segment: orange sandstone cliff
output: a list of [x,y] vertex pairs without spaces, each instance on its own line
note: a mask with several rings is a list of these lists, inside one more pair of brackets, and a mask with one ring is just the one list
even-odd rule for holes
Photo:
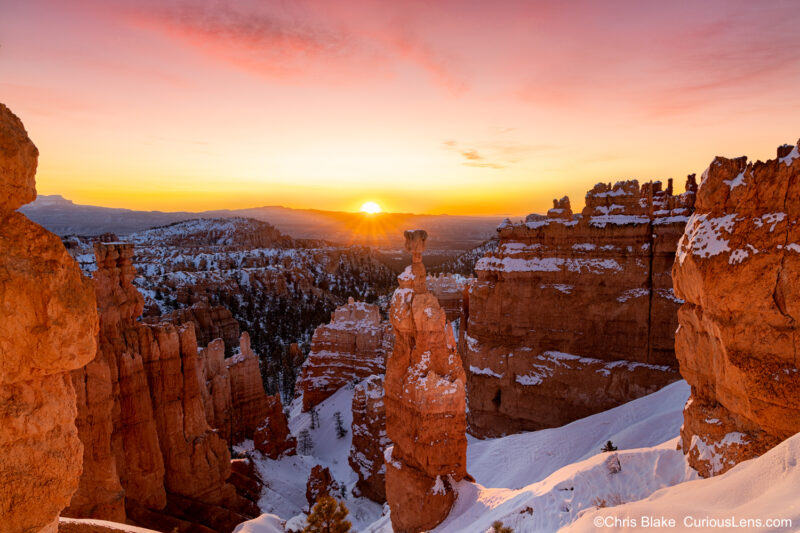
[[310,353],[304,363],[297,389],[303,396],[303,410],[306,411],[329,397],[344,385],[384,372],[386,356],[391,352],[393,338],[390,325],[381,319],[378,306],[355,301],[350,297],[348,304],[338,307],[332,314],[330,323],[318,327],[313,334]]
[[696,209],[680,241],[673,276],[676,295],[686,301],[679,311],[675,346],[681,373],[691,386],[692,393],[683,413],[682,447],[692,465],[703,477],[723,473],[739,462],[761,454],[800,430],[800,373],[798,364],[800,299],[800,141],[797,146],[785,145],[778,149],[778,158],[765,162],[748,162],[746,157],[731,159],[717,157],[705,172],[698,192]]
[[97,316],[91,281],[83,277],[77,264],[69,255],[58,237],[14,210],[36,198],[35,179],[38,151],[28,136],[21,121],[5,106],[0,104],[0,495],[0,525],[4,533],[56,532],[58,517],[78,486],[83,451],[75,423],[77,410],[70,372],[92,361],[96,350]]
[[387,362],[385,381],[386,436],[395,444],[385,451],[386,479],[386,498],[391,510],[392,527],[398,532],[416,532],[428,530],[442,522],[449,512],[456,498],[454,484],[467,477],[466,458],[465,376],[451,328],[435,296],[427,290],[425,269],[421,259],[427,235],[423,230],[406,231],[406,249],[412,253],[412,263],[398,278],[400,287],[393,294],[389,317],[395,333],[394,349]]
[[133,249],[131,244],[97,242],[95,246],[97,269],[93,274],[100,320],[100,328],[97,359],[91,364],[72,373],[78,392],[80,437],[84,444],[84,471],[81,482],[68,511],[69,516],[98,518],[131,522],[156,529],[185,530],[202,526],[214,531],[228,531],[255,512],[252,505],[238,497],[233,486],[225,482],[230,473],[230,456],[227,443],[208,426],[204,401],[203,362],[199,358],[193,323],[178,327],[171,324],[144,324],[137,321],[143,309],[143,298],[132,284],[135,273],[132,263]]
[[670,273],[678,240],[694,204],[694,176],[689,177],[686,194],[672,195],[672,183],[663,191],[659,182],[640,185],[635,180],[595,186],[586,196],[586,206],[581,215],[573,215],[568,198],[557,199],[547,216],[529,215],[525,223],[513,224],[506,220],[499,228],[498,250],[488,252],[476,265],[477,279],[469,285],[464,301],[459,340],[468,381],[469,427],[472,434],[483,437],[556,426],[599,412],[654,391],[678,378],[672,340],[680,301],[673,294]]

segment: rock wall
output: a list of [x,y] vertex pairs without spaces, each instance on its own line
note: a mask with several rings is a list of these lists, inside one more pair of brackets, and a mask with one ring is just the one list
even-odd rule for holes
[[680,301],[673,295],[670,271],[678,241],[694,205],[696,184],[692,175],[687,181],[687,193],[673,196],[671,180],[666,191],[659,182],[640,185],[635,180],[595,186],[586,196],[586,206],[581,216],[573,215],[567,197],[556,201],[547,216],[529,215],[525,223],[513,224],[506,220],[498,229],[500,245],[476,263],[477,280],[470,285],[464,300],[460,344],[468,380],[470,433],[482,437],[559,426],[650,393],[678,378],[672,340]]
[[222,339],[216,339],[210,342],[206,348],[200,349],[198,356],[200,361],[198,368],[200,382],[204,384],[201,393],[207,420],[212,428],[217,429],[221,437],[232,445],[253,438],[257,428],[261,426],[270,412],[269,401],[264,389],[258,358],[251,349],[248,333],[244,332],[238,340],[238,344],[231,357],[225,358],[226,346]]
[[800,430],[800,374],[797,357],[800,340],[797,321],[800,314],[800,145],[784,145],[778,149],[778,158],[765,162],[748,162],[746,157],[731,159],[717,157],[705,172],[697,196],[697,207],[680,241],[673,273],[676,294],[685,301],[679,312],[675,346],[681,373],[693,390],[684,412],[682,447],[692,465],[705,477],[725,472],[740,461],[759,455]]
[[131,283],[135,275],[132,263],[133,247],[129,244],[96,242],[95,249],[97,270],[93,274],[100,325],[96,362],[73,373],[73,382],[78,383],[79,426],[84,447],[84,475],[68,510],[68,515],[130,522],[152,528],[183,531],[201,526],[214,531],[228,531],[249,516],[252,506],[237,497],[234,487],[225,482],[231,470],[227,443],[208,427],[202,383],[203,363],[199,359],[193,324],[143,324],[136,320],[143,308],[143,298]]
[[267,397],[268,414],[256,431],[254,437],[254,444],[255,448],[271,459],[276,459],[283,455],[296,455],[297,439],[291,436],[287,418],[284,412],[280,397],[278,393]]
[[210,342],[206,347],[199,350],[198,356],[200,361],[199,370],[200,381],[205,384],[202,393],[206,419],[211,427],[217,429],[221,438],[230,443],[232,442],[232,397],[230,376],[225,361],[225,343],[219,338]]
[[352,404],[352,440],[348,463],[358,476],[356,487],[358,494],[380,503],[386,502],[384,451],[391,444],[386,434],[386,417],[384,399],[384,378],[380,375],[374,375],[355,386]]
[[311,350],[303,366],[297,389],[303,396],[303,410],[306,411],[329,397],[343,386],[354,381],[384,372],[386,356],[391,351],[393,339],[390,325],[381,319],[378,306],[354,301],[351,297],[347,304],[339,307],[331,314],[331,322],[316,329],[312,338]]
[[269,412],[268,398],[265,392],[258,358],[251,349],[249,336],[247,332],[243,332],[239,341],[239,348],[235,352],[233,356],[225,360],[231,384],[232,420],[231,442],[238,443],[245,439],[252,439],[256,431],[263,423]]
[[448,321],[453,321],[459,318],[461,312],[463,296],[465,287],[472,279],[458,274],[439,274],[437,275],[429,275],[426,282],[428,290],[437,297],[440,305],[445,311],[446,315]]
[[211,306],[204,302],[198,302],[190,307],[178,309],[168,314],[145,318],[143,321],[150,323],[170,322],[176,325],[181,325],[191,321],[195,326],[195,330],[198,346],[204,347],[214,340],[219,338],[223,340],[226,353],[230,355],[238,344],[240,335],[240,326],[229,310],[223,306]]
[[38,151],[29,138],[21,121],[5,106],[0,103],[0,309],[2,313],[0,324],[0,522],[4,533],[55,532],[58,527],[58,516],[77,488],[81,470],[82,447],[75,421],[78,412],[70,372],[92,361],[96,351],[97,315],[92,283],[85,278],[58,238],[13,210],[35,199],[35,179]]
[[391,510],[392,528],[398,532],[415,532],[429,530],[442,522],[449,512],[456,498],[454,484],[467,477],[466,458],[465,376],[451,328],[435,296],[426,290],[426,271],[421,258],[427,236],[423,230],[406,231],[406,249],[412,253],[412,263],[398,278],[400,287],[394,293],[390,310],[390,320],[395,332],[395,342],[392,354],[388,359],[385,380],[386,434],[394,445],[386,449],[386,498]]

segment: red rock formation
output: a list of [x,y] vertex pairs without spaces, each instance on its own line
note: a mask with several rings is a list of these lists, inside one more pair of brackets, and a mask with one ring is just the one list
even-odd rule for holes
[[77,487],[81,469],[82,449],[75,423],[76,413],[75,394],[69,372],[90,362],[96,351],[97,316],[91,282],[80,274],[80,270],[59,239],[14,210],[35,198],[35,179],[38,151],[29,138],[21,121],[4,105],[0,104],[0,307],[3,317],[0,327],[0,522],[4,533],[40,532],[56,533],[59,514],[68,503]]
[[269,406],[263,383],[258,359],[250,347],[250,339],[247,332],[243,332],[239,342],[239,348],[233,356],[225,360],[231,384],[232,412],[231,442],[238,443],[245,439],[252,439],[256,431],[263,423],[269,412]]
[[470,433],[482,437],[559,426],[655,391],[678,377],[672,344],[680,301],[672,294],[670,271],[676,246],[694,203],[694,177],[690,176],[685,194],[676,197],[660,190],[660,183],[620,182],[613,186],[600,183],[588,192],[582,217],[564,218],[569,209],[568,200],[563,198],[547,216],[529,215],[525,223],[515,224],[505,221],[498,229],[500,240],[497,250],[486,254],[476,265],[477,280],[471,284],[464,306],[460,342],[468,380]]
[[245,458],[235,459],[231,461],[231,474],[227,481],[235,487],[237,492],[251,503],[254,509],[252,515],[261,515],[260,511],[258,507],[258,502],[261,496],[263,485],[262,480],[254,463],[249,457]]
[[458,274],[439,274],[437,275],[428,275],[426,282],[428,291],[435,295],[440,305],[445,310],[446,316],[448,321],[453,321],[459,318],[462,310],[464,289],[472,279]]
[[382,375],[375,375],[356,385],[352,402],[352,440],[349,461],[350,467],[359,475],[356,487],[358,494],[380,503],[386,502],[384,452],[391,443],[386,435],[386,418],[384,400],[384,380]]
[[83,395],[78,395],[83,415],[81,436],[86,446],[84,476],[68,512],[72,516],[120,520],[122,493],[112,490],[118,482],[124,491],[125,520],[156,529],[201,527],[227,532],[248,516],[252,507],[237,497],[234,487],[225,481],[230,473],[230,457],[227,445],[207,424],[203,394],[206,389],[199,378],[203,375],[192,323],[179,327],[167,323],[153,325],[136,322],[143,308],[143,298],[131,283],[135,274],[132,264],[133,249],[131,244],[97,242],[95,248],[97,269],[94,274],[100,323],[97,363],[73,374],[76,384],[84,380]]
[[406,231],[406,249],[412,253],[412,263],[398,278],[400,286],[393,295],[390,316],[396,339],[392,355],[388,358],[385,381],[386,433],[394,445],[386,449],[386,498],[391,510],[392,527],[399,532],[425,531],[436,526],[447,516],[455,500],[454,483],[467,477],[466,460],[465,375],[450,326],[435,296],[426,290],[426,271],[421,259],[427,234],[423,230]]
[[291,436],[286,416],[280,399],[280,395],[276,393],[275,395],[267,397],[268,414],[262,424],[256,431],[254,437],[254,447],[271,459],[275,459],[284,454],[293,456],[296,452],[297,440]]
[[206,419],[211,427],[217,429],[221,437],[228,442],[232,442],[232,400],[231,383],[225,359],[225,343],[219,338],[212,341],[198,352],[200,381],[206,385],[201,392],[203,397]]
[[306,497],[310,509],[313,507],[318,498],[329,495],[333,492],[335,492],[334,481],[328,468],[324,468],[320,465],[315,465],[311,470],[307,485]]
[[311,351],[303,365],[301,377],[297,389],[303,396],[303,408],[305,412],[332,395],[341,387],[356,380],[384,372],[386,355],[391,351],[392,336],[389,324],[381,320],[378,306],[357,302],[350,298],[347,304],[336,309],[331,318],[331,322],[316,329],[312,338]]
[[681,445],[691,464],[703,477],[723,473],[740,461],[759,455],[800,430],[800,371],[797,360],[800,338],[797,321],[800,314],[800,141],[797,146],[784,145],[778,149],[778,158],[765,162],[748,162],[746,157],[731,159],[717,157],[705,172],[697,196],[697,207],[680,242],[673,272],[676,294],[686,301],[679,311],[675,346],[681,373],[691,386],[692,395],[684,411]]
[[142,321],[150,323],[170,322],[176,325],[180,325],[190,322],[194,323],[198,346],[205,347],[215,339],[222,338],[226,351],[229,355],[239,343],[240,331],[239,325],[229,310],[223,306],[210,306],[205,302],[198,302],[190,307],[178,309],[169,314],[146,318]]

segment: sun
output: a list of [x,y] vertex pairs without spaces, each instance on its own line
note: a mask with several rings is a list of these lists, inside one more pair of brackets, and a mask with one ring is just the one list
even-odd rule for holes
[[361,212],[369,214],[375,214],[381,212],[381,208],[377,203],[369,201],[364,203],[361,207]]

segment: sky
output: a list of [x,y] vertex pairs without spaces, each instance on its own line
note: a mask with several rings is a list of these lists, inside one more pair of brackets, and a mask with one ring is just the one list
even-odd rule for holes
[[39,194],[60,194],[78,203],[138,209],[198,210],[275,205],[356,212],[365,201],[376,201],[385,211],[490,215],[542,212],[552,205],[552,198],[570,195],[574,211],[582,207],[585,192],[598,182],[674,178],[680,191],[688,173],[701,173],[715,155],[772,159],[779,144],[796,142],[800,134],[800,7],[797,1],[507,1],[222,0],[0,0],[0,99],[21,118],[41,153],[37,181]]

